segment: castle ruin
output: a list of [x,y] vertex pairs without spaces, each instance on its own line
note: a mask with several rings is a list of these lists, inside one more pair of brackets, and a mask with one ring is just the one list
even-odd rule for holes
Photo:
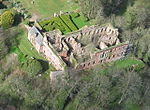
[[118,37],[118,29],[115,28],[111,26],[104,26],[95,25],[91,26],[86,26],[82,28],[77,31],[69,33],[63,36],[60,30],[56,30],[48,32],[42,32],[35,26],[28,28],[28,38],[29,40],[39,53],[43,55],[56,69],[58,71],[63,71],[68,67],[69,67],[76,70],[81,70],[91,68],[96,65],[117,60],[123,58],[127,53],[129,45],[129,42],[125,42],[121,43]]

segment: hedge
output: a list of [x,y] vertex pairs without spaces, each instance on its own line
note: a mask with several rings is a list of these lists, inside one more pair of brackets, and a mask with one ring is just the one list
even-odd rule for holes
[[78,30],[78,29],[71,19],[71,16],[69,15],[63,15],[59,17],[67,24],[65,25],[69,25],[68,26],[71,30],[72,31]]
[[59,29],[63,34],[65,34],[69,32],[71,32],[77,30],[78,30],[78,28],[75,23],[74,24],[73,18],[79,17],[81,15],[77,13],[72,13],[67,15],[65,15],[67,14],[56,17],[51,18],[51,19],[40,21],[39,24],[45,31],[51,31],[55,29]]

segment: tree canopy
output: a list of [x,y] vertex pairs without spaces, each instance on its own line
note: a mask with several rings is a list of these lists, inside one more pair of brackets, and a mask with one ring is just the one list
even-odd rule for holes
[[28,60],[22,64],[22,68],[31,76],[34,76],[43,71],[41,70],[43,69],[41,64],[40,63],[40,62],[35,59],[30,59]]
[[5,11],[0,17],[0,26],[2,26],[4,28],[8,28],[12,26],[14,22],[14,16],[15,16],[11,10],[7,10],[9,11]]

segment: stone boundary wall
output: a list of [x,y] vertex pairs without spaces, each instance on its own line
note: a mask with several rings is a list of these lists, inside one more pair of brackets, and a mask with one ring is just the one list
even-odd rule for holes
[[128,51],[129,43],[124,43],[126,44],[121,44],[117,46],[109,48],[105,50],[103,50],[94,54],[91,59],[91,60],[85,62],[77,65],[75,68],[75,69],[80,70],[92,68],[94,66],[98,64],[102,64],[108,62],[114,61],[122,58],[125,57],[125,56]]

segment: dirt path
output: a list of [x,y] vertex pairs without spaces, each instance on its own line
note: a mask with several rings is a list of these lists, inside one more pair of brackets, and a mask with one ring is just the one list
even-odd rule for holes
[[31,19],[30,17],[30,21],[35,21],[41,17],[37,14],[35,13],[33,13]]

